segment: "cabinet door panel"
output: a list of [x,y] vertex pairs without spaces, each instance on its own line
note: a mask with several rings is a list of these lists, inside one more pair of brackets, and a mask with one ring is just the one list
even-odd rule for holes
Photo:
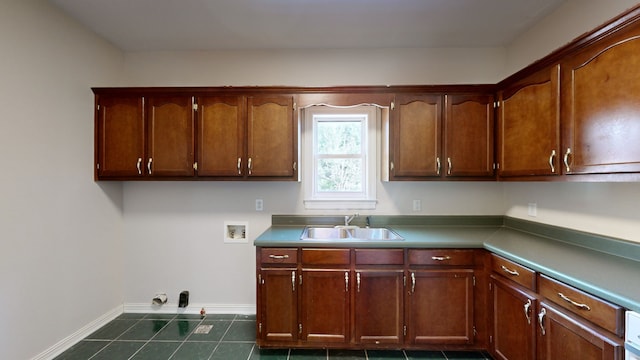
[[273,177],[294,177],[297,173],[297,125],[294,121],[293,114],[293,98],[288,96],[279,97],[248,97],[248,158],[247,162],[248,175],[256,177],[264,176]]
[[535,315],[537,300],[535,295],[515,284],[492,274],[491,278],[492,300],[492,354],[496,359],[507,360],[532,360],[536,358],[535,338],[536,328],[536,319]]
[[408,299],[408,335],[412,344],[473,344],[473,270],[433,270],[429,271],[410,271],[410,287]]
[[494,122],[493,95],[445,95],[445,130],[444,143],[445,153],[443,163],[445,176],[472,176],[489,177],[493,175],[494,152],[493,142]]
[[302,274],[303,279],[301,284],[302,298],[301,320],[302,328],[302,340],[311,343],[347,343],[349,339],[349,270],[331,270],[319,269],[315,270],[303,269]]
[[194,130],[193,99],[189,95],[179,97],[151,97],[147,99],[148,139],[148,147],[146,163],[146,169],[149,175],[156,176],[194,176]]
[[538,337],[538,359],[543,360],[553,360],[557,359],[570,360],[623,360],[623,343],[621,339],[607,334],[576,318],[566,314],[542,300],[540,312],[544,311]]
[[640,104],[638,100],[640,93],[640,39],[636,36],[626,35],[610,45],[603,44],[573,57],[565,62],[566,72],[563,79],[563,93],[566,94],[564,103],[565,139],[564,154],[569,150],[568,163],[565,172],[569,174],[629,172],[640,172]]
[[559,160],[560,142],[559,67],[555,66],[548,70],[543,71],[508,89],[500,92],[499,124],[500,142],[499,171],[500,176],[560,175]]
[[403,340],[403,304],[402,299],[404,270],[356,270],[355,297],[355,342],[362,344],[370,343],[377,344],[400,344]]
[[98,178],[121,177],[136,177],[143,176],[144,147],[145,142],[143,104],[143,99],[139,96],[128,97],[106,96],[98,96],[97,101],[99,108],[96,119],[96,162]]
[[258,334],[262,340],[269,342],[289,342],[297,340],[298,329],[297,314],[297,282],[296,269],[261,269],[261,280],[262,280],[260,292],[262,299],[262,304],[261,323],[259,327],[261,334]]
[[396,104],[392,119],[391,130],[392,152],[393,150],[392,161],[393,167],[390,171],[392,178],[436,177],[440,176],[441,167],[440,150],[441,114],[442,97],[438,95],[397,95]]
[[198,176],[227,176],[234,177],[243,176],[246,165],[244,155],[245,138],[246,134],[244,118],[245,98],[237,96],[230,96],[226,97],[201,97],[197,98],[198,108]]

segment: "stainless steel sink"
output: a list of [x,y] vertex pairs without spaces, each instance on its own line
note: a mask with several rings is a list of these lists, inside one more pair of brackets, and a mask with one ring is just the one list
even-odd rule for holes
[[328,241],[333,240],[364,241],[392,241],[405,240],[403,238],[392,230],[387,228],[362,228],[354,226],[319,227],[307,226],[304,230],[301,236],[300,240],[324,240]]

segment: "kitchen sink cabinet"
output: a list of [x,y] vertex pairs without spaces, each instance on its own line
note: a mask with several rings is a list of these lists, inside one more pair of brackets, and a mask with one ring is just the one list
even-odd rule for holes
[[359,344],[392,345],[400,346],[403,342],[403,306],[404,274],[403,269],[356,269],[356,282],[354,316],[355,337],[354,341]]
[[563,127],[563,144],[564,172],[569,175],[584,174],[640,172],[640,104],[637,100],[640,95],[640,70],[637,66],[640,62],[640,29],[636,25],[634,29],[622,31],[592,45],[580,52],[567,57],[562,61]]
[[354,342],[360,344],[391,345],[400,346],[404,341],[403,296],[405,286],[404,249],[354,249],[355,280],[354,303],[354,331],[355,335]]
[[299,330],[301,342],[323,346],[330,344],[334,346],[343,346],[350,341],[350,300],[351,288],[350,249],[326,249],[302,248],[301,275],[299,285],[301,293]]
[[443,173],[446,178],[467,177],[492,178],[494,174],[494,96],[490,94],[446,94],[444,100],[444,140]]
[[526,77],[506,86],[498,92],[498,174],[500,178],[536,176],[544,175],[548,176],[560,174],[560,69],[559,65],[554,65]]

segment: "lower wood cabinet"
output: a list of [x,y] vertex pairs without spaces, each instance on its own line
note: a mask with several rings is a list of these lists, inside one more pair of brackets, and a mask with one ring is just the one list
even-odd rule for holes
[[492,331],[490,352],[495,359],[508,360],[556,360],[623,360],[622,322],[622,308],[595,297],[541,274],[535,274],[535,281],[531,280],[532,271],[507,260],[493,255],[493,270],[490,282],[492,294]]
[[257,310],[257,342],[260,347],[345,348],[413,349],[445,347],[451,349],[474,349],[475,320],[474,303],[475,272],[485,270],[474,265],[474,254],[483,250],[462,250],[318,248],[257,248]]

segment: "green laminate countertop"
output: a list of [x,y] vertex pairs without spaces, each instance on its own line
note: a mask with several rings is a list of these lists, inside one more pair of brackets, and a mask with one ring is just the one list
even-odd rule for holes
[[260,247],[351,247],[374,248],[482,248],[604,299],[634,311],[640,311],[640,244],[603,237],[545,225],[537,225],[524,221],[505,219],[504,224],[496,224],[494,217],[487,222],[462,220],[463,225],[455,225],[455,219],[448,217],[442,226],[432,221],[426,221],[427,225],[417,225],[415,221],[398,221],[397,226],[391,221],[371,226],[383,226],[392,229],[406,240],[399,241],[299,240],[305,226],[301,224],[274,225],[268,229],[255,240],[254,245]]

